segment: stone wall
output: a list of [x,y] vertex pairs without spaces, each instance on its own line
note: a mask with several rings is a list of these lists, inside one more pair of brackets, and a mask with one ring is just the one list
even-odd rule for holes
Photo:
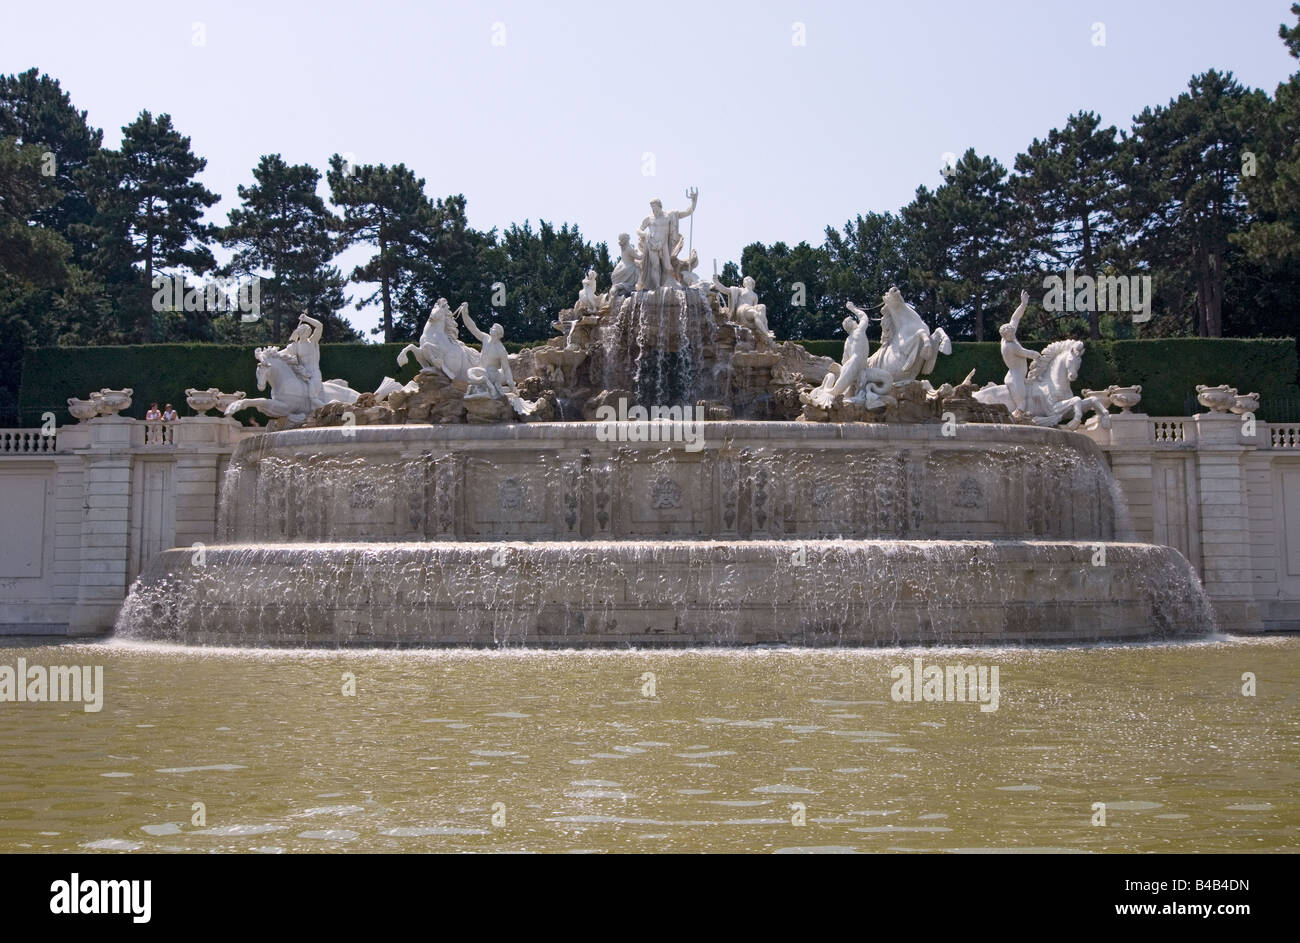
[[1300,424],[1252,423],[1248,417],[1206,412],[1192,417],[1154,417],[1138,414],[1112,416],[1111,429],[1087,432],[1105,451],[1128,504],[1137,539],[1174,547],[1185,555],[1199,573],[1222,627],[1232,631],[1300,630]]
[[0,430],[0,520],[4,521],[0,555],[0,635],[84,635],[108,632],[131,582],[160,550],[214,539],[220,478],[237,441],[248,432],[232,419],[193,417],[166,424],[103,416],[44,435],[38,430]]

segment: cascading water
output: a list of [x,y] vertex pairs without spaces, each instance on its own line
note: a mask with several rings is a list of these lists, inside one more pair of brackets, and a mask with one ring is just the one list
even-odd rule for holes
[[[188,547],[159,554],[133,588],[117,623],[120,635],[198,643],[254,645],[507,645],[870,644],[1088,640],[1205,633],[1213,627],[1208,605],[1191,566],[1173,549],[1134,543],[1123,502],[1099,449],[1082,435],[1030,427],[968,426],[949,438],[935,425],[721,422],[702,424],[703,448],[693,452],[671,442],[603,441],[592,422],[491,426],[420,426],[310,429],[256,436],[239,445],[223,485],[219,543],[198,556]],[[659,423],[657,434],[683,433],[681,424]]]
[[717,398],[722,392],[716,381],[713,358],[718,332],[717,323],[708,294],[696,288],[666,288],[661,290],[636,292],[619,300],[616,311],[601,325],[599,339],[602,361],[599,373],[605,389],[630,390],[643,405],[693,405],[701,398]]

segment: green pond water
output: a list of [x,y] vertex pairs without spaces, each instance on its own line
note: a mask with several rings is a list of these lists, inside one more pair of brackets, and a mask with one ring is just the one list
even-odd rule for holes
[[[77,703],[0,702],[0,851],[327,852],[1071,851],[1075,852],[1284,851],[1300,844],[1300,637],[1274,637],[1173,644],[1069,648],[554,652],[510,651],[260,651],[107,644],[0,648],[0,664],[103,666],[103,709],[90,713]],[[976,701],[895,701],[893,668],[923,665],[998,668],[998,709],[982,710]],[[1255,696],[1243,694],[1245,673],[1254,675]]]

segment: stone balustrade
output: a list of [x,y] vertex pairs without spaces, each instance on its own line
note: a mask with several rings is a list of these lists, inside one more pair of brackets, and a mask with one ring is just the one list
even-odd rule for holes
[[1260,448],[1279,449],[1300,449],[1300,424],[1270,424],[1267,431],[1268,435],[1267,444],[1261,444]]
[[58,438],[57,431],[53,434],[48,434],[40,429],[0,429],[0,455],[16,455],[49,454],[58,451]]

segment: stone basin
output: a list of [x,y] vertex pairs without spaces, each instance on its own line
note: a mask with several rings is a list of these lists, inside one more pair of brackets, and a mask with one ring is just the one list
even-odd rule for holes
[[669,541],[659,541],[238,545],[209,548],[200,566],[189,548],[165,551],[153,560],[126,602],[118,624],[119,637],[240,646],[505,646],[586,647],[787,644],[817,646],[1063,642],[1189,637],[1213,631],[1211,613],[1190,564],[1172,548],[1130,543],[1108,543],[1105,566],[1096,565],[1094,544],[1056,541]]
[[328,427],[260,434],[239,443],[224,481],[217,546],[165,550],[146,567],[118,617],[119,636],[218,644],[317,646],[533,645],[544,646],[970,643],[1090,641],[1204,635],[1214,629],[1209,606],[1191,565],[1174,549],[1135,543],[1121,496],[1099,447],[1081,434],[1039,427],[962,424],[949,436],[941,423],[658,422]]

